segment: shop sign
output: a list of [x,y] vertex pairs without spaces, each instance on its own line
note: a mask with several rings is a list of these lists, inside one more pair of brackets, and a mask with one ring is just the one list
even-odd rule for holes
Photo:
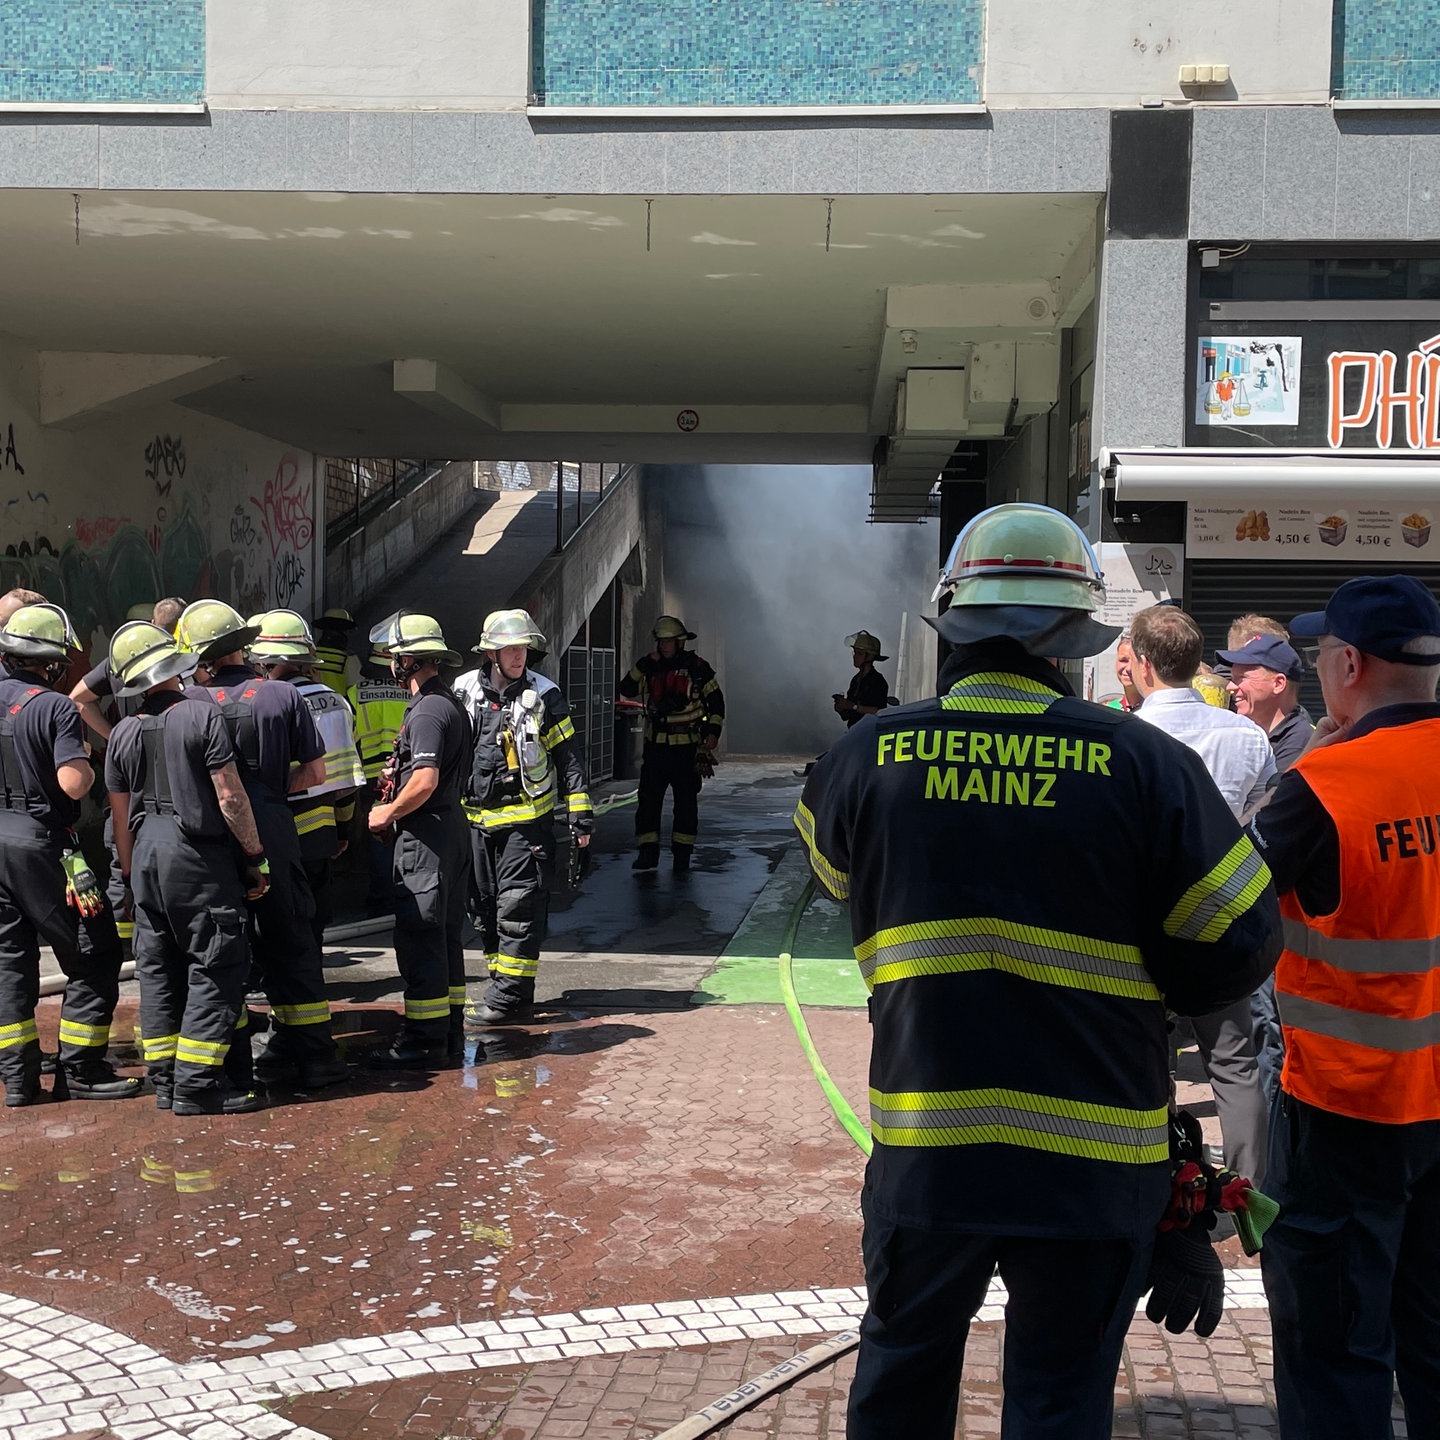
[[[1093,616],[1096,622],[1128,628],[1136,612],[1170,598],[1182,596],[1185,548],[1174,544],[1130,544],[1106,542],[1094,547],[1104,578],[1106,595]],[[1118,702],[1121,692],[1114,668],[1118,641],[1100,654],[1083,661],[1083,697],[1103,704]]]
[[1188,506],[1187,551],[1196,559],[1249,558],[1279,561],[1325,559],[1365,561],[1377,565],[1398,565],[1440,557],[1440,540],[1435,540],[1432,556],[1432,522],[1440,516],[1440,504],[1409,508],[1358,502],[1341,504],[1309,503],[1305,496],[1284,490],[1250,495],[1243,500],[1212,503],[1193,499]]
[[1412,450],[1440,450],[1440,346],[1440,334],[1421,343],[1402,358],[1393,350],[1371,351],[1347,350],[1331,352],[1328,357],[1328,403],[1327,442],[1331,449],[1342,448],[1347,430],[1362,432],[1377,449],[1389,449],[1395,442]]

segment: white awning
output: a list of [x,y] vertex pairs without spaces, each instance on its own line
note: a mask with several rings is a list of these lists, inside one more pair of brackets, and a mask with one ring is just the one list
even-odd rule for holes
[[1411,503],[1424,499],[1440,504],[1440,451],[1422,459],[1413,452],[1365,450],[1238,450],[1197,448],[1193,449],[1102,449],[1099,462],[1102,487],[1113,491],[1117,499],[1132,501],[1238,501],[1256,493],[1292,488],[1314,501],[1347,499]]

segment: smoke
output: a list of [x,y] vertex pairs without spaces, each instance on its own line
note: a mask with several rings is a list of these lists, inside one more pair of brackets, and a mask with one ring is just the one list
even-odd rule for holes
[[862,628],[878,636],[889,659],[877,667],[896,692],[903,614],[914,658],[909,666],[912,696],[935,691],[923,656],[934,653],[915,632],[926,630],[919,615],[936,613],[929,602],[940,556],[935,524],[867,524],[871,473],[860,467],[710,466],[656,467],[665,511],[665,579],[668,607],[699,634],[692,647],[716,667],[727,702],[726,746],[734,753],[807,755],[821,752],[845,731],[830,697],[846,690],[855,672],[845,637]]

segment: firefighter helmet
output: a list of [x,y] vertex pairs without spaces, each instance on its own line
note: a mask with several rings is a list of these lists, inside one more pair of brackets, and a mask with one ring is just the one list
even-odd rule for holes
[[139,621],[151,622],[154,607],[152,603],[146,602],[139,602],[130,606],[126,612],[126,621],[130,622]]
[[311,661],[315,658],[315,642],[309,626],[303,617],[294,611],[281,609],[268,612],[260,617],[260,632],[249,648],[249,655],[257,661],[283,661],[288,660]]
[[1029,503],[1007,503],[985,510],[965,526],[951,551],[941,586],[951,588],[951,606],[1012,605],[1055,607],[1092,613],[1105,593],[1099,565],[1088,539],[1073,520],[1050,507]]
[[652,629],[652,635],[657,641],[663,639],[692,640],[696,638],[696,632],[690,632],[679,618],[668,615],[661,615],[656,620]]
[[68,661],[71,653],[81,648],[68,615],[61,607],[48,603],[23,605],[13,612],[0,631],[0,654],[19,658],[46,661]]
[[109,647],[109,668],[122,682],[115,692],[118,697],[130,697],[142,694],[167,680],[194,672],[196,657],[182,650],[175,638],[162,628],[147,621],[130,621],[118,628],[112,636]]
[[324,610],[315,622],[315,629],[320,630],[350,630],[357,622],[347,609],[340,607],[332,607]]
[[199,663],[206,663],[246,648],[259,632],[259,626],[247,623],[233,607],[219,600],[209,599],[192,602],[182,613],[177,623],[175,634],[182,648],[197,657]]
[[403,657],[418,657],[432,660],[438,665],[458,666],[463,663],[461,656],[447,645],[439,622],[431,616],[401,609],[371,630],[369,638],[373,645],[388,650],[392,659]]
[[528,612],[522,609],[511,609],[492,612],[486,616],[475,651],[482,652],[496,650],[515,644],[525,644],[529,650],[544,654],[548,642]]
[[859,630],[845,638],[845,644],[848,648],[870,655],[873,660],[880,661],[888,660],[888,656],[881,654],[882,643],[877,637],[865,630]]

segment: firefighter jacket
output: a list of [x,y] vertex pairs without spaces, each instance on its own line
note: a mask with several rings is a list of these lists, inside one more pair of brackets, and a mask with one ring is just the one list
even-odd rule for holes
[[323,682],[299,676],[290,681],[304,700],[324,746],[325,778],[316,785],[289,793],[288,799],[305,853],[335,854],[338,827],[348,824],[353,816],[356,792],[366,783],[355,741],[354,714],[348,701]]
[[1004,641],[960,648],[945,666],[941,696],[865,718],[814,764],[795,817],[816,875],[829,894],[849,903],[856,958],[871,995],[870,1105],[874,1150],[866,1175],[870,1202],[882,1219],[922,1228],[1011,1235],[1141,1237],[1155,1229],[1169,1197],[1167,1006],[1184,1014],[1208,1013],[1251,993],[1268,973],[1279,951],[1279,914],[1269,872],[1194,753],[1144,722],[1075,698],[1058,670]]
[[345,696],[353,703],[360,678],[360,662],[357,656],[340,645],[317,644],[314,671],[315,678],[336,692]]
[[357,745],[364,774],[368,781],[377,781],[395,746],[410,698],[408,689],[393,680],[363,679],[358,687],[355,724]]
[[1339,841],[1339,903],[1325,914],[1309,915],[1292,889],[1281,897],[1286,947],[1276,971],[1276,996],[1285,1039],[1283,1090],[1308,1104],[1350,1118],[1392,1124],[1440,1120],[1440,981],[1435,963],[1440,927],[1440,717],[1392,725],[1305,754],[1293,768],[1333,821]]
[[721,735],[725,713],[724,698],[714,671],[708,662],[694,653],[681,649],[669,660],[652,653],[640,657],[618,686],[621,696],[641,699],[645,708],[644,739],[647,745],[697,745],[703,738]]
[[479,669],[460,675],[453,686],[457,698],[472,720],[474,743],[472,765],[461,803],[469,822],[489,832],[552,815],[559,800],[567,797],[571,827],[586,834],[593,828],[593,810],[588,791],[584,760],[563,693],[550,679],[527,669],[520,678],[499,691],[493,682],[494,668],[488,660]]

